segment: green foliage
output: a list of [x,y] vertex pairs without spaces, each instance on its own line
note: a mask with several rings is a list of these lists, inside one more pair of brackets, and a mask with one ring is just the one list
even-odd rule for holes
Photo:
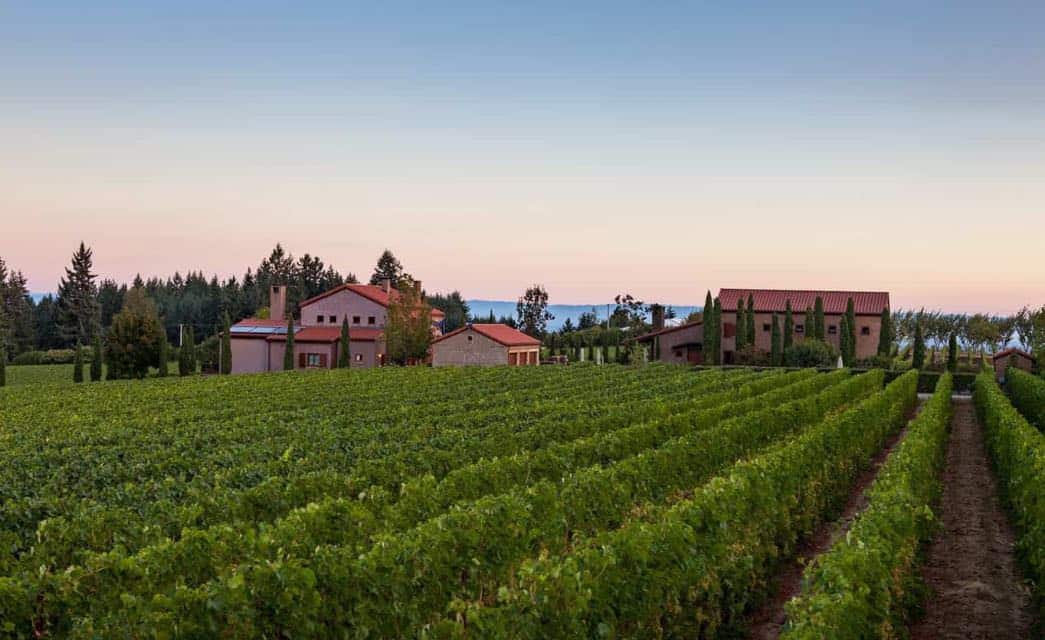
[[110,328],[108,357],[109,371],[107,376],[111,379],[134,378],[142,379],[147,375],[150,367],[159,364],[159,347],[163,334],[163,330],[152,302],[140,287],[135,287],[127,292],[123,309],[114,318]]
[[783,351],[780,328],[778,317],[775,313],[772,317],[770,362],[772,366],[781,366],[783,363]]
[[812,307],[807,307],[805,311],[804,323],[804,339],[815,339],[815,317]]
[[75,353],[73,365],[73,379],[75,383],[82,383],[84,380],[84,373],[83,369],[84,365],[84,355],[82,346],[78,341],[75,348]]
[[165,332],[161,332],[158,349],[158,368],[157,377],[167,377],[169,373],[170,347]]
[[853,333],[850,327],[848,319],[844,314],[841,319],[839,341],[839,350],[845,367],[853,367],[853,362],[850,356],[850,349],[854,339]]
[[347,315],[343,320],[339,339],[338,356],[338,368],[347,368],[351,366],[351,346],[350,327]]
[[892,355],[893,339],[892,317],[889,308],[884,308],[881,315],[879,339],[877,350],[877,355],[883,357],[888,357]]
[[[813,337],[817,340],[824,341],[826,338],[825,326],[824,305],[822,298],[817,295],[814,305],[814,314]],[[807,326],[806,330],[808,335],[809,329]]]
[[295,331],[294,320],[292,316],[288,313],[285,346],[283,360],[283,370],[290,371],[295,369]]
[[0,387],[6,386],[7,382],[6,371],[7,362],[6,339],[2,331],[0,331]]
[[183,327],[182,343],[179,347],[178,354],[179,376],[187,376],[196,374],[195,342],[193,330],[191,326]]
[[788,349],[783,353],[785,365],[793,367],[834,367],[837,363],[838,354],[830,344],[811,338],[807,338]]
[[721,303],[717,296],[714,301],[714,329],[712,333],[712,337],[714,342],[713,357],[713,363],[716,365],[722,365],[722,330]]
[[1017,553],[1034,581],[1035,596],[1040,607],[1038,615],[1045,615],[1045,502],[1042,498],[1045,494],[1045,435],[1033,427],[1012,405],[995,381],[993,371],[985,370],[976,377],[974,399],[979,417],[985,428],[987,448],[998,476],[1003,499],[1012,515],[1017,531]]
[[926,347],[922,329],[922,324],[919,318],[915,325],[913,346],[912,351],[912,367],[915,369],[920,369],[924,367],[925,363]]
[[786,305],[784,321],[782,350],[785,352],[794,344],[794,323],[791,302],[788,298]]
[[958,345],[956,333],[951,333],[948,342],[947,367],[947,371],[952,372],[956,372],[958,367]]
[[103,346],[100,332],[94,338],[90,368],[90,381],[95,382],[102,380],[103,370]]
[[421,362],[427,357],[432,339],[431,310],[417,292],[411,288],[401,291],[399,296],[389,305],[384,333],[386,349],[386,355],[390,362],[403,365]]
[[1013,404],[1026,419],[1041,430],[1045,431],[1045,380],[1014,367],[1009,367],[1006,372],[1005,381],[1006,389]]
[[703,335],[702,344],[703,362],[706,364],[713,364],[715,351],[714,328],[714,305],[710,290],[708,289],[702,311],[702,327]]
[[224,374],[231,374],[232,364],[231,331],[231,320],[227,311],[223,314],[220,353],[219,373]]
[[857,639],[869,637],[891,638],[904,636],[907,614],[919,602],[921,593],[917,568],[921,548],[934,532],[935,519],[931,508],[941,489],[939,474],[944,462],[951,409],[952,378],[946,374],[939,380],[934,395],[909,426],[905,438],[881,468],[874,482],[867,492],[868,505],[851,526],[847,534],[805,570],[802,594],[788,604],[788,625],[781,637],[787,640],[831,638],[836,639]]
[[744,300],[742,298],[737,301],[736,307],[735,336],[735,347],[734,351],[738,353],[747,343],[746,329],[747,325],[745,314]]
[[745,343],[749,345],[755,345],[756,338],[755,327],[755,308],[753,299],[753,295],[749,293],[746,309],[747,311],[745,318]]
[[547,311],[548,303],[548,293],[541,284],[535,284],[525,290],[524,295],[518,299],[516,307],[519,330],[528,335],[539,338],[544,336],[548,320],[554,319],[553,315]]

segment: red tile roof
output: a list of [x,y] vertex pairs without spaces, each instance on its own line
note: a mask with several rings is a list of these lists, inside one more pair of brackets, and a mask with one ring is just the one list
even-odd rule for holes
[[505,346],[511,347],[518,346],[539,346],[541,341],[504,324],[469,324],[434,340],[433,344],[440,342],[448,338],[459,334],[470,329],[474,330],[478,333]]
[[[397,299],[400,294],[393,288],[389,294],[382,286],[355,284],[344,284],[317,295],[300,303],[301,308],[342,291],[350,291],[382,306],[387,308],[391,300]],[[441,310],[432,308],[432,318],[437,321],[442,319],[446,316]]]
[[[340,338],[340,327],[324,327],[312,326],[299,329],[295,334],[295,342],[328,343],[337,342]],[[365,328],[354,328],[350,330],[350,341],[376,341],[383,333],[381,329]],[[267,340],[282,342],[286,341],[286,336],[281,334],[267,336]]]
[[1020,349],[1014,347],[1010,347],[998,352],[992,356],[992,360],[997,360],[1003,357],[1011,355],[1019,355],[1033,362],[1035,361],[1034,356]]
[[694,321],[671,327],[667,327],[657,331],[653,331],[635,338],[637,341],[642,342],[653,339],[654,337],[690,328],[696,326],[702,325],[702,318],[699,318]]
[[743,299],[746,307],[748,295],[752,295],[756,312],[784,312],[789,299],[794,313],[803,313],[807,307],[813,308],[817,297],[822,297],[825,314],[845,314],[848,298],[853,298],[855,313],[859,315],[880,315],[883,309],[890,306],[888,292],[805,290],[744,289],[724,288],[719,291],[719,298],[723,311],[736,312],[738,298]]

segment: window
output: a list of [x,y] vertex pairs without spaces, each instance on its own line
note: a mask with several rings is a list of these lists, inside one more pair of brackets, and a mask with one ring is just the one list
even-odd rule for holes
[[473,336],[469,335],[467,337],[467,341],[469,342],[473,341]]
[[361,353],[357,353],[353,355],[356,362],[362,362],[363,360],[363,356]]
[[322,324],[324,321],[324,316],[322,315],[318,315],[317,318],[317,324]]
[[353,316],[352,321],[353,324],[360,324],[361,321],[360,316]]
[[376,322],[376,318],[373,316],[369,316],[368,319],[368,325],[374,325]]
[[796,324],[794,327],[794,332],[797,334],[804,334],[804,325],[802,324]]
[[837,325],[829,325],[828,328],[828,333],[829,335],[833,335],[837,334],[838,330],[838,329]]
[[861,327],[861,335],[865,335],[866,336],[871,334],[871,330],[869,326],[865,326]]
[[321,367],[321,354],[313,353],[308,353],[307,356],[306,366],[311,367]]
[[768,323],[764,323],[762,326],[762,330],[767,333],[771,331],[771,325]]
[[329,321],[331,324],[335,324],[337,321],[337,316],[335,315],[330,315],[329,317]]

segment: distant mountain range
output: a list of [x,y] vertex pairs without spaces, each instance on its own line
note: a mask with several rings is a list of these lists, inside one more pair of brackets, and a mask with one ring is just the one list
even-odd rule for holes
[[[555,318],[548,323],[549,330],[558,330],[568,317],[576,325],[581,314],[594,311],[599,320],[605,320],[608,312],[612,312],[615,305],[611,303],[602,305],[578,304],[550,304],[547,309]],[[471,315],[476,318],[485,318],[489,315],[491,310],[497,318],[504,316],[516,317],[516,302],[512,301],[482,300],[467,300]],[[693,311],[700,311],[703,307],[687,306],[673,306],[677,317],[683,318]]]

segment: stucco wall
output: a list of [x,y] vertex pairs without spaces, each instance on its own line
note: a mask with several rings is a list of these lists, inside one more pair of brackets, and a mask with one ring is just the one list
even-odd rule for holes
[[[855,332],[857,340],[856,357],[859,359],[870,358],[876,355],[881,324],[880,315],[857,315]],[[771,329],[773,314],[757,312],[755,316],[755,344],[758,349],[770,352],[772,335]],[[825,340],[837,350],[840,346],[842,314],[825,314]],[[800,312],[793,311],[792,315],[795,325],[804,325],[804,334],[794,333],[794,342],[799,342],[806,337],[813,335],[813,327],[805,327],[805,309]],[[735,337],[722,338],[722,351],[735,351]],[[722,324],[736,324],[736,312],[722,312]],[[784,327],[784,313],[777,314],[782,339]],[[830,333],[832,326],[836,327],[835,334]],[[869,330],[867,335],[862,335],[865,327]],[[765,330],[765,325],[769,325],[769,330]]]
[[460,333],[440,341],[432,345],[432,363],[433,367],[446,366],[463,366],[476,365],[481,366],[504,365],[508,364],[508,348],[471,329],[468,329]]
[[232,373],[251,373],[267,371],[267,361],[268,343],[263,339],[230,337],[232,360]]
[[[387,314],[386,308],[372,301],[349,290],[343,290],[301,308],[301,322],[303,326],[330,326],[329,316],[336,316],[335,326],[341,326],[343,319],[347,314],[351,326],[379,328],[383,328],[386,322]],[[375,317],[375,324],[369,325],[367,319],[371,316]],[[323,315],[324,323],[317,323],[317,315]],[[352,323],[353,316],[359,316],[360,320],[358,324]]]
[[687,348],[679,347],[680,353],[676,354],[676,346],[691,343],[703,343],[703,325],[696,325],[667,333],[659,336],[660,348],[660,361],[679,364],[687,364]]

